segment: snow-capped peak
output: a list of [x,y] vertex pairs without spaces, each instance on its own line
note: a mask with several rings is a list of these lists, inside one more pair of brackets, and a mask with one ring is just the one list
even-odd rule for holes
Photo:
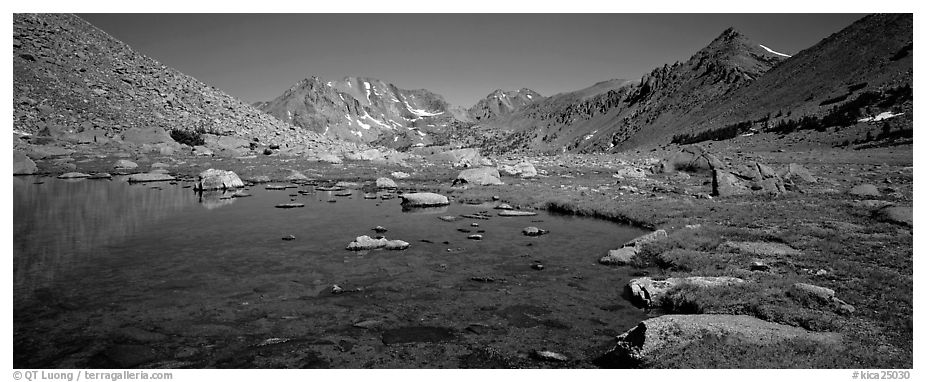
[[792,57],[791,56],[786,54],[775,51],[765,46],[760,44],[759,46],[761,47],[770,53],[780,56],[788,58]]

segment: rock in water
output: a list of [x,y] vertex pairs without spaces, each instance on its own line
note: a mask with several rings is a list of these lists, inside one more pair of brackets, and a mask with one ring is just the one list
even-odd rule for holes
[[410,245],[410,243],[400,240],[390,240],[386,242],[385,247],[388,250],[402,250],[407,249]]
[[455,183],[463,183],[479,185],[500,185],[504,184],[500,179],[499,171],[493,167],[481,167],[479,168],[469,169],[461,171],[454,182]]
[[441,206],[450,204],[448,198],[445,196],[433,193],[406,193],[399,196],[403,199],[401,205],[408,207],[418,207]]
[[502,210],[498,212],[498,216],[514,217],[523,216],[534,216],[538,214],[535,212],[524,211],[512,210]]
[[57,178],[60,179],[70,179],[87,178],[91,176],[88,174],[77,172],[70,172],[58,176]]
[[395,182],[391,179],[383,177],[376,179],[376,186],[379,188],[397,188],[397,186]]
[[[712,340],[725,345],[718,346],[747,346],[751,349],[766,347],[788,349],[791,341],[798,340],[804,343],[812,343],[823,348],[838,348],[842,346],[842,336],[836,333],[814,332],[796,327],[768,322],[751,316],[718,314],[693,314],[691,315],[665,315],[645,320],[630,330],[616,337],[617,344],[593,362],[600,367],[623,368],[654,367],[674,367],[678,368],[699,367],[694,364],[685,364],[689,360],[699,360],[711,356],[706,354],[689,354],[689,349],[696,351],[714,351],[712,346],[694,346],[702,342]],[[751,352],[728,351],[723,352],[729,357],[715,366],[720,368],[737,367],[747,367],[761,368],[764,360],[749,359],[755,355]],[[660,361],[667,357],[671,357],[677,362],[669,365],[659,365]],[[815,365],[805,364],[792,366],[807,368]],[[795,354],[788,359],[803,359]],[[686,357],[677,357],[684,353]]]
[[374,239],[366,235],[355,238],[354,242],[349,243],[346,249],[351,250],[368,250],[385,247],[389,241],[386,238]]
[[285,203],[281,204],[278,204],[274,207],[279,208],[287,209],[290,208],[300,208],[305,206],[304,204],[300,203]]
[[548,231],[546,230],[531,226],[532,227],[527,227],[522,230],[522,233],[527,236],[539,236],[548,233]]
[[13,175],[27,175],[34,174],[37,170],[37,166],[35,162],[25,154],[19,151],[14,151],[13,156]]
[[211,190],[230,189],[244,187],[244,183],[234,172],[214,169],[209,169],[199,173],[198,180],[194,187],[195,190]]
[[147,182],[168,181],[175,180],[175,178],[167,174],[159,173],[136,173],[138,174],[133,174],[128,177],[128,182],[132,183],[137,182]]

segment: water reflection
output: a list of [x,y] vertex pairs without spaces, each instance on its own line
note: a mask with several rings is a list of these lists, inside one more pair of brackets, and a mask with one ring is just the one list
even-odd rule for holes
[[448,210],[448,206],[419,207],[402,206],[402,213],[421,214],[445,214]]
[[13,178],[13,213],[14,299],[18,301],[29,297],[33,291],[53,282],[58,274],[67,271],[74,264],[88,260],[110,245],[121,242],[151,223],[162,219],[197,202],[192,192],[178,187],[153,188],[149,185],[139,184],[132,185],[120,180],[63,180],[27,176]]
[[232,204],[235,200],[234,195],[235,191],[230,191],[227,190],[223,191],[209,191],[199,192],[197,195],[199,203],[208,210],[212,210]]

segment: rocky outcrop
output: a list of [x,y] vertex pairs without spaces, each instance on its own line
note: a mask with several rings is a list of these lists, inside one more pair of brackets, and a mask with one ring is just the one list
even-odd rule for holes
[[[744,346],[752,348],[779,345],[787,341],[797,340],[829,349],[842,348],[842,336],[836,333],[813,332],[800,328],[765,321],[751,316],[741,315],[703,315],[665,315],[645,320],[630,330],[616,337],[616,344],[603,355],[594,361],[598,366],[615,368],[664,367],[689,368],[698,366],[691,364],[685,364],[686,360],[701,360],[702,354],[694,354],[680,359],[682,363],[660,364],[665,357],[681,354],[688,349],[697,349],[696,345],[705,341],[719,341],[720,346]],[[754,359],[754,353],[748,352],[725,351],[725,355],[732,358],[722,358],[713,366],[719,368],[744,367],[763,368],[763,360]],[[812,367],[815,365],[790,365],[794,367]]]
[[500,175],[497,169],[493,167],[481,167],[479,168],[469,169],[461,171],[454,182],[454,184],[460,183],[486,186],[487,185],[500,185],[504,184],[500,179]]
[[449,201],[447,197],[439,194],[431,193],[406,193],[399,196],[401,197],[403,207],[428,207],[449,205]]
[[232,189],[244,187],[244,183],[233,171],[229,171],[213,169],[209,169],[200,173],[194,188],[196,190],[213,190]]
[[771,194],[776,195],[786,192],[785,184],[779,176],[769,167],[757,162],[755,162],[749,166],[742,166],[737,169],[726,170],[714,169],[712,173],[712,196],[725,196]]
[[669,278],[662,280],[657,280],[647,277],[632,279],[627,286],[631,299],[635,303],[645,307],[655,307],[660,305],[663,296],[672,289],[682,285],[687,285],[707,288],[740,284],[746,281],[735,277],[722,276],[713,277],[689,276],[691,277],[673,278]]
[[37,170],[37,166],[35,162],[25,154],[19,151],[14,151],[13,156],[13,175],[27,175],[34,174]]

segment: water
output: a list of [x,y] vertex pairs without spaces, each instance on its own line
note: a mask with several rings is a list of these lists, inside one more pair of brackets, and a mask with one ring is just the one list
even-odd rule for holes
[[[569,364],[579,367],[614,335],[646,318],[620,296],[630,270],[598,266],[597,257],[644,232],[605,221],[542,213],[532,217],[499,218],[486,206],[452,205],[441,209],[403,211],[398,200],[365,200],[357,190],[348,198],[321,191],[290,197],[299,190],[313,190],[309,185],[275,192],[255,185],[247,198],[220,199],[221,193],[200,197],[182,183],[129,184],[120,179],[66,181],[42,177],[14,177],[14,367],[428,367],[495,366],[482,349],[490,348],[520,367],[538,362],[523,356],[533,350],[553,349],[582,362]],[[373,226],[387,227],[386,237],[412,243],[407,251],[347,251],[344,247],[358,235],[376,236]],[[494,216],[488,220],[440,221],[437,216],[469,214],[488,210]],[[551,231],[542,237],[525,237],[520,231],[530,225]],[[293,200],[307,205],[303,208],[279,209],[273,206]],[[466,239],[482,229],[483,241]],[[331,294],[333,284],[346,292]],[[544,270],[533,270],[531,264],[543,264]]]

